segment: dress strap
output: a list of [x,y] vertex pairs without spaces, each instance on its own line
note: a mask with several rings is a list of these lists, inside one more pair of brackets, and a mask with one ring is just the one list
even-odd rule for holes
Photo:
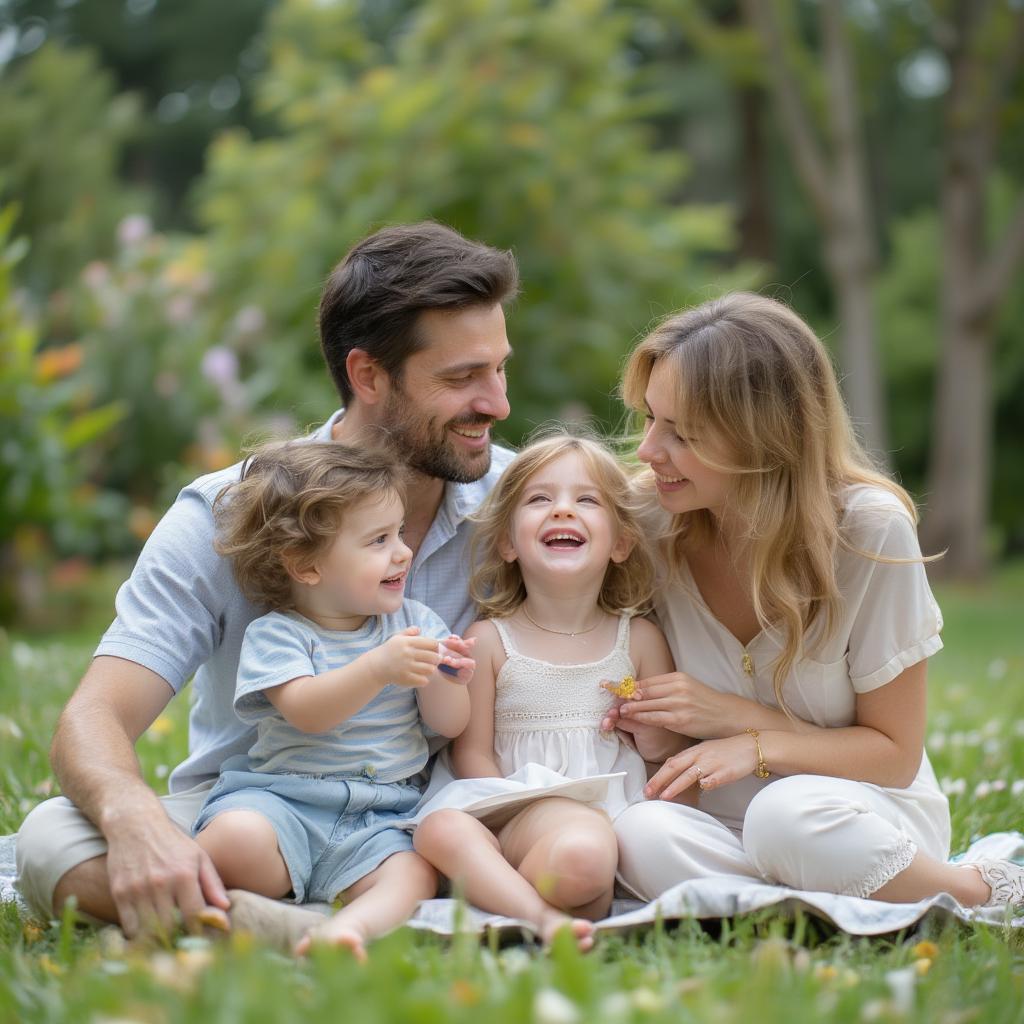
[[630,635],[631,615],[627,613],[621,615],[616,640],[615,649],[620,650],[628,655],[629,651]]
[[505,625],[498,618],[493,618],[489,620],[494,626],[498,634],[507,658],[511,658],[516,653],[509,634]]

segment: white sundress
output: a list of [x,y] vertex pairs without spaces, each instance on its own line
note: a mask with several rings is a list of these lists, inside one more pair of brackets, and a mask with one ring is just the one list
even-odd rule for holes
[[504,779],[454,779],[445,751],[437,760],[429,787],[408,827],[412,828],[427,815],[442,808],[457,808],[472,813],[496,829],[528,803],[554,795],[574,798],[604,810],[613,819],[631,803],[642,799],[647,767],[638,753],[617,732],[601,733],[600,723],[615,701],[613,695],[599,685],[604,680],[616,682],[636,672],[629,656],[630,615],[621,615],[614,647],[599,660],[580,664],[557,664],[523,655],[514,646],[505,623],[492,619],[507,657],[495,680],[494,751],[497,765]]

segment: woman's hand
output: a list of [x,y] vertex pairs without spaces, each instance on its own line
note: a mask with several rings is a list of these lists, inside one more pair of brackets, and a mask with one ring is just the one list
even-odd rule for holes
[[757,764],[757,748],[751,736],[743,734],[699,743],[669,758],[650,780],[645,788],[646,798],[670,800],[696,783],[704,792],[733,782],[752,774]]
[[719,692],[683,672],[673,672],[639,680],[633,698],[618,708],[619,720],[615,723],[620,729],[629,730],[632,723],[666,728],[679,733],[704,739],[711,739],[731,735],[735,729],[736,722],[744,720],[744,705],[760,706],[740,697]]

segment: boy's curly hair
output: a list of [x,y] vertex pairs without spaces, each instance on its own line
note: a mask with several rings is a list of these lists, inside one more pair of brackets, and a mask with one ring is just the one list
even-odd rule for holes
[[392,452],[358,448],[331,441],[294,441],[268,444],[251,452],[243,463],[240,478],[217,493],[213,508],[216,528],[215,551],[231,560],[238,584],[246,597],[256,604],[280,610],[292,606],[292,587],[287,565],[300,571],[312,566],[334,541],[346,511],[366,499],[380,500],[392,493],[405,502],[405,470]]

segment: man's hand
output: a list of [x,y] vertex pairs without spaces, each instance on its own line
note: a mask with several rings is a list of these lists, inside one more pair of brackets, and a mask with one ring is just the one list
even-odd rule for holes
[[392,684],[412,688],[423,687],[430,682],[441,661],[437,640],[420,636],[420,627],[411,626],[389,638],[384,644],[365,655],[375,677],[381,685]]
[[107,869],[111,895],[117,910],[122,929],[129,938],[141,935],[169,937],[183,924],[190,932],[200,929],[200,914],[210,906],[226,911],[230,904],[224,887],[208,855],[168,819],[160,823],[140,818],[131,823],[122,820],[108,832]]

